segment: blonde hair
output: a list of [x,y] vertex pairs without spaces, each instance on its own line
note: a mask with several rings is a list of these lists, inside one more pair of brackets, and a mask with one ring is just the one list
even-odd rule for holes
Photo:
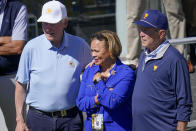
[[104,31],[96,32],[96,33],[92,35],[91,40],[92,41],[94,39],[96,39],[100,41],[105,41],[105,45],[107,49],[108,49],[110,53],[112,58],[118,58],[120,55],[122,51],[122,48],[120,40],[116,33],[108,30],[102,30]]

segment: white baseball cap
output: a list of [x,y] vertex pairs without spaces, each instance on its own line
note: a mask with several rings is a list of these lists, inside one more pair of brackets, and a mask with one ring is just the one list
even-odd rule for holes
[[50,1],[44,4],[42,9],[42,13],[41,17],[36,21],[40,22],[44,22],[53,24],[57,23],[62,20],[62,19],[67,18],[67,11],[65,5],[64,5],[58,1],[52,0],[54,1]]

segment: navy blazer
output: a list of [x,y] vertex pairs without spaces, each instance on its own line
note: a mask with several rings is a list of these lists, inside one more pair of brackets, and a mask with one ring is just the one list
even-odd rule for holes
[[[93,65],[92,67],[88,67],[85,71],[83,75],[81,84],[78,96],[76,101],[78,108],[82,111],[87,113],[87,118],[85,122],[85,129],[90,131],[91,129],[92,131],[92,125],[91,121],[92,121],[91,115],[95,113],[99,113],[103,114],[103,118],[105,129],[106,130],[127,131],[131,130],[131,124],[132,120],[131,113],[131,98],[134,85],[135,81],[135,74],[133,70],[129,67],[126,65],[122,64],[120,60],[117,60],[115,65],[114,66],[110,71],[110,75],[106,81],[100,80],[96,85],[93,83],[93,79],[94,75],[98,72],[101,72],[100,67],[97,65]],[[98,100],[100,103],[100,105],[96,105],[94,99],[94,98],[98,93]],[[113,87],[113,90],[108,90]],[[110,128],[107,126],[110,125]]]

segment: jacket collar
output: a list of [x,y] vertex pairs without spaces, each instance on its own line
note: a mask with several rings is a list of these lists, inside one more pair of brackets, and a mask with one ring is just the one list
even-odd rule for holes
[[[110,73],[114,70],[115,70],[119,67],[117,66],[122,64],[123,63],[119,60],[121,59],[117,59],[116,63],[114,65],[112,69],[111,67]],[[94,65],[94,70],[93,71],[95,75],[97,72],[101,72],[101,69],[99,65]]]

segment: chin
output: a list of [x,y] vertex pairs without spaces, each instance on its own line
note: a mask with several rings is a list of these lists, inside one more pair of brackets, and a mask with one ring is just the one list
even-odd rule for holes
[[48,35],[46,35],[46,37],[48,40],[52,40],[54,38]]
[[47,41],[48,39],[51,43],[52,41],[53,43],[54,39],[50,37],[47,37]]
[[100,63],[95,63],[95,65],[100,65]]
[[144,43],[142,43],[142,47],[147,48],[147,45]]

